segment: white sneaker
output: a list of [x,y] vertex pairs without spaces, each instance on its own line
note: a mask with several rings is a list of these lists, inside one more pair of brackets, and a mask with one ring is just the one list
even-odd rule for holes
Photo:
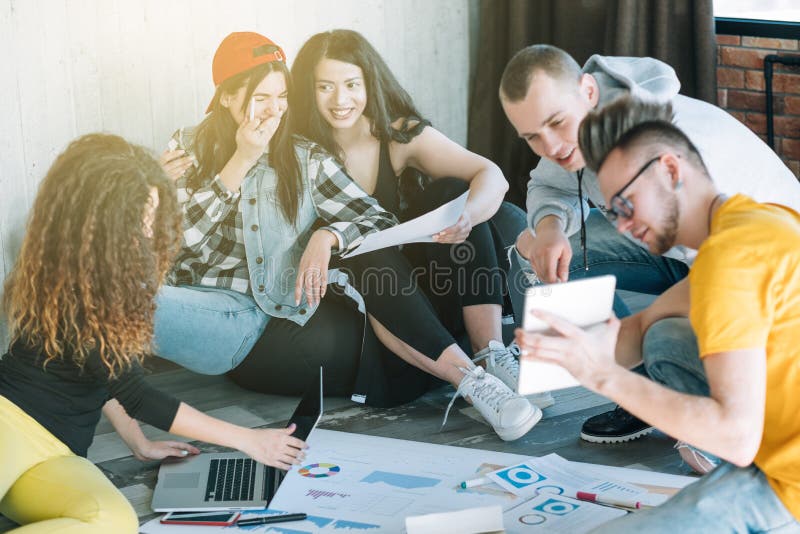
[[[519,365],[518,358],[521,352],[516,342],[512,342],[508,347],[497,341],[491,340],[486,348],[478,352],[472,361],[476,363],[486,359],[486,372],[499,378],[512,392],[517,390],[519,376]],[[542,410],[554,405],[555,401],[550,392],[544,392],[525,396],[528,400]]]
[[680,455],[683,460],[687,464],[696,472],[702,475],[709,473],[719,465],[719,460],[712,456],[682,441],[677,441],[673,448],[678,449]]
[[448,414],[456,399],[461,395],[469,399],[477,410],[493,428],[500,438],[506,441],[515,440],[526,434],[542,417],[542,411],[531,404],[528,400],[512,391],[498,378],[485,372],[483,368],[477,366],[469,370],[461,368],[465,375],[460,383],[446,411],[442,427],[446,424]]

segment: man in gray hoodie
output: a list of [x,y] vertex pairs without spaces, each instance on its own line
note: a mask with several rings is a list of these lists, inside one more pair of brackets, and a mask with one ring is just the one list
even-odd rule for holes
[[[677,94],[681,85],[671,66],[651,58],[641,58],[592,56],[582,69],[568,53],[549,45],[532,45],[518,52],[505,68],[499,93],[503,109],[519,135],[542,160],[531,172],[527,196],[528,228],[520,234],[515,247],[523,264],[539,281],[547,283],[603,274],[617,275],[617,288],[657,295],[680,283],[644,312],[624,318],[621,328],[645,332],[660,313],[664,301],[686,293],[680,287],[696,252],[683,246],[672,247],[661,256],[651,255],[641,243],[651,228],[635,227],[626,235],[619,234],[604,216],[605,207],[595,174],[586,166],[577,141],[578,127],[588,112],[627,94],[643,100],[673,103],[677,124],[699,150],[718,189],[728,195],[743,193],[761,202],[774,202],[800,210],[800,183],[772,150],[740,122],[716,106]],[[621,408],[587,419],[580,436],[587,441],[606,443],[629,441],[650,433],[653,429]],[[615,313],[622,318],[630,312],[620,299],[615,299]],[[597,207],[590,210],[587,200]]]

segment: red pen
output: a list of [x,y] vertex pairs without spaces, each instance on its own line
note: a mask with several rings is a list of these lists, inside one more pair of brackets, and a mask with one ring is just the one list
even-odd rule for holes
[[642,507],[642,503],[633,499],[615,498],[593,493],[578,491],[576,494],[577,499],[595,503],[621,507],[635,509],[639,509]]

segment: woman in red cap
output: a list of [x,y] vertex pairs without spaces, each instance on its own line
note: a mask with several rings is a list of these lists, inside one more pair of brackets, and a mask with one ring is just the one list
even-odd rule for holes
[[[350,30],[334,30],[315,34],[302,47],[292,67],[295,88],[290,97],[298,132],[337,156],[353,179],[402,221],[409,220],[469,191],[466,207],[457,224],[433,236],[434,242],[405,247],[404,251],[411,262],[426,273],[428,294],[443,322],[455,336],[468,336],[476,361],[485,360],[489,372],[495,374],[512,388],[516,388],[518,377],[517,348],[503,345],[501,319],[513,313],[504,294],[522,299],[520,281],[508,280],[507,249],[526,225],[524,211],[502,200],[508,184],[499,168],[490,161],[463,148],[432,127],[417,110],[410,96],[399,84],[380,55],[361,34]],[[541,408],[553,405],[552,395],[545,393],[531,399]],[[449,291],[440,290],[442,272],[446,269],[453,281]]]
[[[290,135],[287,104],[291,81],[282,50],[269,39],[254,33],[231,33],[216,51],[212,70],[217,88],[206,118],[197,127],[179,130],[173,138],[174,150],[163,154],[163,166],[176,181],[184,212],[184,242],[171,281],[159,294],[155,329],[156,353],[196,371],[211,374],[230,371],[235,381],[246,387],[272,393],[297,394],[304,388],[314,367],[324,366],[326,391],[374,405],[390,405],[414,399],[428,389],[431,375],[450,382],[475,405],[503,439],[517,439],[540,419],[542,413],[494,377],[476,368],[439,321],[425,296],[414,288],[410,266],[394,248],[342,261],[337,257],[355,248],[367,234],[392,226],[397,221],[348,176],[336,159],[318,145]],[[390,273],[392,288],[374,284],[378,273]]]

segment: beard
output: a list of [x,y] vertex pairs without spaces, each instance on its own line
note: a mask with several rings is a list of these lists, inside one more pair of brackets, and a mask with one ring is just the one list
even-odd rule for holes
[[667,194],[665,204],[666,212],[662,222],[662,230],[655,235],[655,239],[651,253],[658,255],[662,255],[674,246],[677,234],[680,211],[675,193],[672,194]]

